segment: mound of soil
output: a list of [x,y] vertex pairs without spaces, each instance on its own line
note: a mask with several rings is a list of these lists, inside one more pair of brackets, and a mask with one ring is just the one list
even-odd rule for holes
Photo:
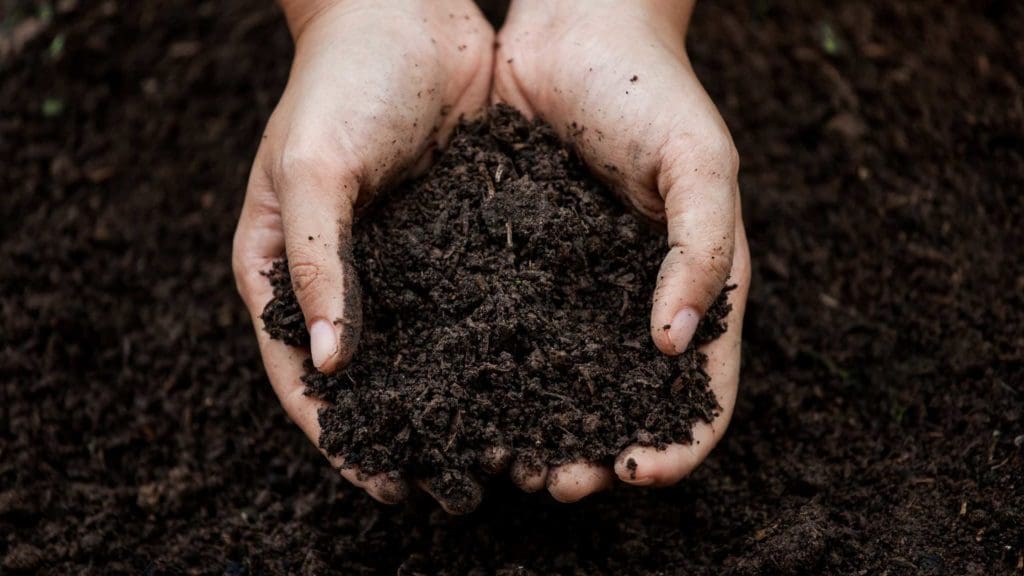
[[[616,489],[568,506],[496,481],[475,513],[452,518],[423,495],[395,508],[380,505],[342,479],[283,413],[262,368],[250,320],[235,291],[230,266],[232,236],[259,137],[288,76],[291,42],[279,12],[266,0],[91,2],[60,1],[44,19],[36,2],[14,1],[0,19],[0,534],[0,574],[345,574],[576,574],[727,575],[888,574],[892,576],[1017,575],[1024,572],[1024,199],[1024,165],[1024,3],[1000,0],[936,3],[900,0],[698,2],[687,44],[691,61],[731,129],[742,157],[741,188],[754,269],[745,323],[740,391],[729,431],[694,476],[669,490]],[[6,53],[9,25],[29,13],[42,24],[15,58]]]
[[[513,108],[499,104],[479,120],[461,125],[426,177],[387,193],[371,213],[357,220],[353,231],[355,264],[362,271],[365,323],[361,349],[348,368],[328,377],[307,364],[307,393],[332,404],[320,411],[321,447],[368,474],[403,471],[412,477],[434,479],[433,489],[458,507],[474,507],[479,499],[470,476],[495,472],[494,454],[502,451],[533,469],[577,460],[610,462],[623,448],[634,443],[650,446],[692,442],[692,424],[713,421],[718,406],[704,368],[708,358],[696,348],[722,335],[730,307],[725,290],[704,317],[689,348],[675,359],[664,356],[651,344],[648,325],[650,299],[665,246],[665,235],[630,213],[540,121],[529,122]],[[267,331],[274,337],[300,346],[309,340],[284,260],[268,274],[276,295],[262,315]]]

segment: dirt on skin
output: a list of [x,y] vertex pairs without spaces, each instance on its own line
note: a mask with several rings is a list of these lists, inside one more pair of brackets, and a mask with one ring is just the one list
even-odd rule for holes
[[[391,191],[353,226],[355,266],[362,272],[365,326],[359,351],[348,368],[328,377],[307,364],[306,393],[331,404],[320,412],[320,447],[367,474],[401,472],[411,478],[429,479],[433,493],[443,496],[453,510],[468,511],[480,502],[474,477],[494,474],[511,458],[529,469],[577,461],[598,462],[611,466],[616,455],[631,444],[662,447],[672,443],[691,444],[693,423],[714,421],[718,404],[704,369],[708,358],[696,349],[723,334],[729,309],[727,291],[709,308],[686,352],[670,359],[652,345],[648,318],[657,272],[667,246],[664,231],[642,221],[593,178],[547,124],[527,120],[510,106],[491,107],[482,119],[462,123],[425,177]],[[268,332],[280,340],[301,346],[309,336],[283,260],[268,275],[276,295],[261,315]]]
[[[291,43],[278,11],[262,0],[61,3],[15,58],[0,50],[0,519],[0,574],[762,574],[1019,575],[1024,571],[1024,382],[1024,109],[1024,3],[999,1],[931,3],[900,0],[699,2],[687,43],[695,68],[728,122],[742,156],[741,184],[754,273],[746,317],[741,385],[729,433],[692,477],[670,490],[619,489],[567,506],[494,480],[476,513],[453,519],[423,495],[399,507],[383,507],[346,483],[284,415],[263,373],[249,318],[234,290],[230,264],[231,240],[255,147],[287,77]],[[13,8],[0,17],[0,36],[8,33]]]

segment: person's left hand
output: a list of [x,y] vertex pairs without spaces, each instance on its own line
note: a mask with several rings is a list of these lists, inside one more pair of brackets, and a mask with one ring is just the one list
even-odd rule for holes
[[725,431],[732,414],[739,377],[742,322],[750,277],[749,252],[740,212],[737,154],[726,126],[692,70],[685,49],[685,34],[694,0],[670,3],[653,0],[597,0],[585,3],[568,0],[514,0],[500,35],[491,100],[509,103],[528,116],[538,116],[550,123],[574,146],[591,169],[647,217],[668,223],[668,251],[660,270],[651,313],[651,337],[664,354],[675,355],[686,349],[702,316],[728,281],[738,286],[729,295],[732,306],[726,334],[705,347],[711,384],[722,410],[713,424],[698,423],[691,445],[673,444],[663,451],[633,445],[618,456],[613,470],[593,463],[573,463],[532,474],[512,472],[520,487],[531,492],[546,487],[557,500],[569,502],[610,486],[616,477],[631,485],[664,486],[676,483],[702,462]]

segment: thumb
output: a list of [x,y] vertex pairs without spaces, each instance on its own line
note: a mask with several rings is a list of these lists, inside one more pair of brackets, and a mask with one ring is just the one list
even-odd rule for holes
[[358,179],[337,173],[325,174],[324,165],[320,164],[298,174],[298,178],[286,176],[279,192],[287,258],[293,289],[304,316],[310,337],[310,350],[313,363],[321,372],[332,372],[348,363],[356,350],[362,329],[362,308],[359,282],[353,260],[351,229],[353,218],[353,200],[357,195]]
[[700,320],[723,289],[732,265],[734,247],[735,207],[738,197],[737,171],[739,164],[730,140],[723,145],[697,151],[689,150],[666,160],[658,182],[659,190],[664,190],[669,249],[660,267],[653,302],[651,318],[651,335],[657,347],[665,354],[676,355],[686,350],[696,331]]

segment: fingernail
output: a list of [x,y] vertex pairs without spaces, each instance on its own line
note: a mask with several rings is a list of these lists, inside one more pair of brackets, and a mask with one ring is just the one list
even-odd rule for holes
[[616,474],[621,480],[635,486],[648,486],[654,483],[654,477],[639,474],[639,464],[634,457],[629,457],[624,462],[620,460],[616,467]]
[[310,329],[310,342],[311,354],[313,363],[317,368],[321,368],[337,350],[337,340],[335,330],[332,324],[324,320],[316,320]]
[[695,309],[688,307],[680,311],[674,316],[669,332],[669,338],[677,354],[684,352],[692,339],[699,323],[700,317]]
[[637,461],[633,458],[629,458],[626,463],[626,467],[629,472],[629,476],[631,480],[637,480],[637,476],[636,472],[638,467]]

